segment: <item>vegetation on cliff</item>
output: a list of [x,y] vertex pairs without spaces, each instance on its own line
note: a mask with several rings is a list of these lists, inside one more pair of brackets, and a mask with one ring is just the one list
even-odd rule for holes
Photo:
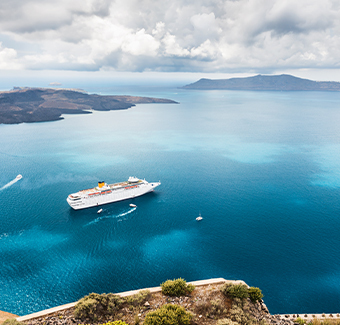
[[[227,283],[223,285],[202,287],[196,287],[191,284],[187,284],[183,278],[165,281],[161,285],[161,292],[151,294],[147,289],[129,297],[122,297],[112,294],[97,294],[93,293],[81,299],[74,308],[74,318],[87,324],[94,323],[103,323],[107,321],[123,321],[129,324],[160,325],[218,324],[241,325],[269,324],[263,316],[269,314],[261,299],[263,294],[260,289],[248,286],[243,283]],[[250,294],[254,294],[255,299],[250,299]]]
[[190,294],[195,288],[196,287],[191,284],[187,284],[185,280],[181,278],[173,280],[168,280],[161,284],[162,292],[164,295],[171,296],[178,296],[176,297],[182,296],[188,294]]
[[[325,325],[340,325],[340,315],[338,314],[332,319],[325,319],[321,321],[317,319],[307,322],[298,316],[293,323],[292,320],[271,315],[262,300],[263,295],[259,288],[249,287],[241,282],[227,282],[223,284],[192,286],[183,279],[165,281],[162,286],[167,283],[166,288],[171,294],[176,291],[176,295],[166,295],[159,291],[151,293],[147,290],[142,290],[133,295],[124,297],[113,294],[97,294],[93,293],[80,299],[75,307],[71,308],[46,316],[29,320],[23,323],[27,325],[84,325],[88,324],[105,325],[292,325],[296,324]],[[24,325],[14,319],[5,321],[4,325]],[[179,292],[179,287],[185,290]]]

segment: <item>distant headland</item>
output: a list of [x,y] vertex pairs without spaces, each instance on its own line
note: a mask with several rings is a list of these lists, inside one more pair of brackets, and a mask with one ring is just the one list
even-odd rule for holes
[[91,113],[91,110],[104,111],[128,109],[136,104],[145,103],[177,103],[174,101],[166,99],[144,97],[128,96],[103,96],[95,94],[88,94],[81,90],[73,89],[40,88],[16,87],[13,90],[0,92],[0,124],[11,124],[40,122],[60,120],[62,114],[78,114]]
[[240,90],[273,91],[340,91],[340,82],[324,81],[314,81],[312,80],[299,78],[291,75],[283,74],[281,75],[258,75],[250,77],[241,78],[219,79],[201,79],[194,83],[181,87],[183,89],[217,90]]

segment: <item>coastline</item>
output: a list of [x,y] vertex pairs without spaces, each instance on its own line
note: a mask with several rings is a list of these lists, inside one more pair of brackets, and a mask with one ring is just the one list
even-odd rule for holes
[[92,110],[97,111],[126,110],[138,104],[157,103],[167,103],[176,104],[177,102],[169,99],[134,96],[118,96],[112,95],[108,96],[93,94],[88,94],[83,91],[64,89],[42,88],[20,88],[10,91],[0,92],[0,124],[13,124],[58,121],[64,118],[60,116],[66,114],[90,114]]

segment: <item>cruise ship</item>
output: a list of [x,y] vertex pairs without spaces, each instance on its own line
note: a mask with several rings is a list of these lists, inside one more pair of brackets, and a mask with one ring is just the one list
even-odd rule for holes
[[118,183],[110,184],[105,183],[104,181],[98,182],[98,186],[90,189],[82,190],[76,193],[70,194],[67,198],[67,202],[73,209],[77,210],[92,207],[124,200],[140,196],[153,191],[157,186],[161,185],[161,182],[156,182],[150,183],[145,180],[146,179],[142,180],[135,177],[129,177],[128,181]]

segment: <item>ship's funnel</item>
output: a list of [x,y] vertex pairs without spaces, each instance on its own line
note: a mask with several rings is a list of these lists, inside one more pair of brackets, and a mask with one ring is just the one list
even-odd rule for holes
[[131,177],[131,175],[128,180],[129,183],[136,183],[140,180],[139,179],[135,177]]
[[100,188],[104,187],[105,183],[104,181],[100,181],[99,183],[98,181],[98,187]]

